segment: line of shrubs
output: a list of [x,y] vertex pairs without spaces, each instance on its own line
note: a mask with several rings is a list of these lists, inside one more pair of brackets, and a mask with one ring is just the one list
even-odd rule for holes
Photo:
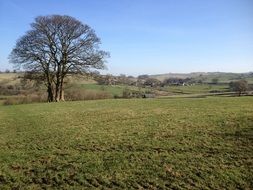
[[21,89],[19,88],[15,85],[4,85],[0,84],[0,95],[6,95],[4,96],[12,95],[16,95],[20,94]]
[[[68,101],[75,101],[90,100],[103,99],[107,99],[112,98],[112,95],[107,92],[103,91],[88,90],[82,89],[68,89],[65,93],[65,100]],[[3,105],[11,105],[24,104],[33,103],[46,102],[47,100],[47,95],[46,93],[34,92],[33,93],[27,94],[17,95],[19,96],[8,97],[3,101]]]
[[145,91],[131,90],[127,88],[126,87],[123,91],[122,98],[129,98],[127,99],[132,98],[154,98],[155,96],[156,95],[152,92],[148,90]]
[[22,95],[11,97],[6,98],[3,102],[3,105],[10,105],[25,104],[37,102],[46,102],[46,96],[44,95],[35,94],[31,94],[29,95]]
[[105,99],[113,98],[111,97],[113,96],[109,93],[105,91],[90,90],[82,89],[68,89],[65,93],[65,100],[70,101],[87,100]]

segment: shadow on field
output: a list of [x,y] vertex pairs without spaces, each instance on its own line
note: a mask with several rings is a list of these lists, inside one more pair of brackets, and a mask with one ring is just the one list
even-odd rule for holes
[[235,139],[243,139],[243,141],[249,141],[253,142],[253,129],[252,127],[249,127],[245,128],[236,130],[233,132],[226,132],[221,134],[222,138]]

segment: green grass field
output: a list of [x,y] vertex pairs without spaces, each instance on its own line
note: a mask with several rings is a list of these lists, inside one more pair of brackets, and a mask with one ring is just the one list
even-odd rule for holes
[[133,189],[253,189],[253,97],[236,97],[230,98],[214,97],[212,98],[155,99],[105,100],[77,102],[31,104],[10,106],[0,106],[0,189]]
[[[72,88],[79,89],[79,88],[88,90],[103,91],[107,92],[113,96],[116,96],[114,95],[121,97],[123,93],[124,90],[127,89],[135,91],[138,91],[139,89],[139,88],[135,86],[123,85],[101,85],[94,83],[89,83],[85,84],[76,84],[72,86]],[[144,92],[145,90],[149,90],[149,88],[140,88],[140,90]]]
[[113,95],[122,96],[123,90],[127,87],[118,85],[117,86],[115,85],[113,86],[109,85],[105,85],[91,84],[83,84],[82,83],[81,88],[88,89],[92,90],[105,91]]
[[[203,85],[183,86],[171,86],[165,87],[160,89],[159,92],[166,92],[170,95],[193,94],[207,94],[215,91],[218,92],[228,92],[229,90],[229,86],[227,85],[221,85],[219,84],[215,85],[201,84]],[[100,85],[93,83],[89,83],[85,84],[77,84],[72,87],[77,89],[81,88],[89,90],[104,91],[105,91],[112,95],[112,96],[116,95],[120,97],[123,93],[124,89],[128,88],[126,89],[137,91],[139,90],[138,87],[133,86],[115,85]],[[147,87],[145,88],[141,88],[142,92],[147,91],[154,90],[154,89]]]
[[173,93],[178,94],[194,94],[205,93],[209,93],[213,91],[221,92],[225,92],[229,91],[229,87],[228,85],[224,85],[216,84],[218,85],[209,84],[211,85],[205,84],[197,84],[199,85],[187,86],[172,86],[166,87],[166,90]]

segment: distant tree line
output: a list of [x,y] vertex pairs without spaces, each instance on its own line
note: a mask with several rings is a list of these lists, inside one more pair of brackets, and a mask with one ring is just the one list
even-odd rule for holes
[[190,85],[202,83],[202,81],[193,79],[194,78],[187,78],[183,79],[179,78],[168,78],[162,81],[159,80],[155,78],[153,78],[148,75],[141,75],[137,77],[123,75],[123,74],[116,76],[111,75],[107,74],[109,75],[94,75],[94,79],[101,85],[128,85],[142,87],[156,87],[173,86]]
[[14,70],[7,69],[3,71],[0,70],[0,73],[17,73],[17,70],[14,69]]
[[237,92],[238,94],[238,96],[240,96],[248,90],[249,88],[248,82],[245,80],[241,80],[237,81],[233,81],[229,83],[229,88],[230,86],[231,91]]

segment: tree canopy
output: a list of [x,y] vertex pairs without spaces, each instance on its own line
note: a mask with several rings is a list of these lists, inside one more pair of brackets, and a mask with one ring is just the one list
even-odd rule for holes
[[99,49],[100,40],[96,35],[93,29],[87,25],[70,16],[52,15],[47,16],[40,16],[34,19],[36,20],[31,25],[31,30],[27,31],[26,34],[19,39],[16,44],[10,55],[10,62],[14,63],[17,68],[21,68],[30,73],[35,75],[38,79],[38,75],[42,75],[39,78],[44,81],[47,87],[48,97],[48,102],[64,100],[64,79],[69,74],[85,73],[90,72],[94,69],[105,69],[105,59],[110,54]]
[[237,81],[233,81],[229,83],[230,89],[233,91],[237,92],[240,97],[241,95],[241,94],[246,91],[247,91],[248,88],[248,84],[246,80],[241,80]]

